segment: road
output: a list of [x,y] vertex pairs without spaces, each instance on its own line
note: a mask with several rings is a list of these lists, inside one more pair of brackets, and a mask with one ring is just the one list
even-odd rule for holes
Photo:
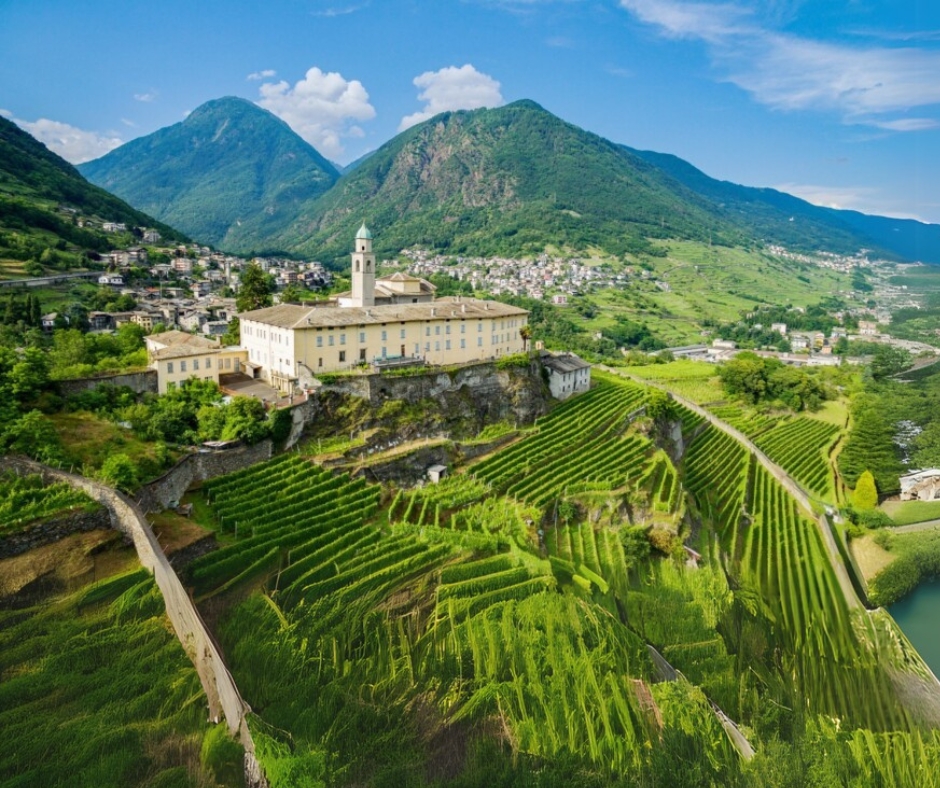
[[653,386],[669,393],[675,401],[703,417],[713,425],[744,445],[764,467],[796,500],[803,509],[806,516],[817,524],[823,542],[825,546],[832,566],[850,608],[859,609],[863,607],[843,561],[830,525],[825,515],[816,513],[809,496],[796,481],[789,476],[783,468],[775,463],[744,434],[719,418],[698,404],[676,394],[662,384],[627,374],[612,368],[601,366],[600,368],[610,373],[622,375],[642,385]]

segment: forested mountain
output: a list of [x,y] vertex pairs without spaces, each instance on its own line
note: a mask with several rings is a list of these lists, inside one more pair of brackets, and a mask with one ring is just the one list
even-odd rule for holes
[[376,246],[382,252],[392,253],[410,245],[421,245],[456,253],[497,254],[533,254],[552,246],[581,250],[595,246],[613,254],[649,249],[647,238],[682,237],[744,243],[747,237],[729,222],[717,216],[708,202],[643,160],[607,140],[566,123],[531,101],[520,101],[500,108],[444,113],[397,136],[351,170],[321,199],[311,202],[275,244],[299,253],[317,253],[325,259],[345,254],[356,227],[365,217],[376,230]]
[[673,155],[632,149],[624,145],[624,150],[651,163],[690,189],[711,201],[722,216],[756,238],[804,251],[824,250],[850,254],[864,248],[899,258],[940,264],[940,225],[928,224],[912,220],[867,215],[859,212],[816,206],[789,194],[768,188],[753,188],[711,178],[687,162]]
[[50,262],[62,263],[61,268],[77,262],[83,252],[101,252],[115,247],[120,238],[113,234],[105,234],[91,219],[107,222],[125,223],[128,227],[155,227],[166,239],[183,239],[182,235],[84,179],[75,168],[9,120],[0,117],[0,260],[37,264],[45,252],[44,265]]
[[278,250],[344,263],[351,235],[365,218],[376,232],[377,251],[390,255],[414,244],[456,254],[527,255],[558,247],[579,252],[597,248],[613,255],[652,250],[649,238],[680,238],[736,245],[775,243],[800,251],[824,250],[852,254],[864,248],[884,257],[940,263],[940,226],[818,207],[788,194],[715,180],[676,156],[627,148],[565,122],[528,100],[498,108],[444,113],[407,130],[339,171],[276,117],[245,99],[225,98],[202,105],[183,122],[127,144],[79,169],[95,182],[206,243],[234,252]]
[[328,190],[339,176],[336,168],[273,114],[244,99],[229,97],[204,103],[180,123],[132,141],[94,161],[81,165],[79,170],[92,181],[193,236],[200,241],[232,252],[262,251],[296,217],[301,206]]

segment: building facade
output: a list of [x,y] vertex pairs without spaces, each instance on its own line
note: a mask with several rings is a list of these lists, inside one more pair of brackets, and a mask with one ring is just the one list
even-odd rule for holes
[[[375,261],[372,252],[372,235],[364,225],[357,234],[352,260],[352,286],[349,306],[312,307],[283,304],[240,314],[241,346],[248,352],[248,367],[273,386],[283,391],[311,383],[318,374],[350,370],[357,366],[392,362],[446,365],[496,358],[526,350],[526,342],[519,330],[528,323],[528,311],[495,301],[458,297],[376,305]],[[412,296],[406,289],[418,287],[408,278],[402,281],[402,296]]]

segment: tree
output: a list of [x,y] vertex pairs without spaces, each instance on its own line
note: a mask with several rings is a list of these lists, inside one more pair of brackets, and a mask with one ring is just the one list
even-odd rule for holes
[[880,379],[894,375],[909,367],[912,363],[911,354],[906,350],[888,345],[878,345],[870,365],[869,369],[873,378]]
[[64,454],[60,439],[52,422],[38,410],[33,410],[11,423],[0,434],[0,451],[24,454],[40,462],[56,465],[63,463]]
[[531,338],[532,332],[531,328],[527,325],[523,325],[519,331],[519,335],[523,342],[523,352],[527,351],[528,341]]
[[300,290],[295,284],[289,283],[282,290],[280,294],[280,303],[294,303],[300,301]]
[[103,464],[98,474],[99,478],[107,484],[127,492],[134,490],[138,483],[138,470],[136,464],[124,453],[110,454]]
[[9,375],[13,395],[22,403],[28,403],[36,398],[49,381],[49,361],[46,354],[40,349],[31,347],[25,350],[19,360],[13,367]]
[[224,346],[234,346],[240,344],[240,322],[238,316],[231,318],[227,325],[226,332],[221,336],[221,341]]
[[874,478],[872,474],[869,470],[865,470],[859,477],[853,495],[853,502],[856,508],[863,510],[870,510],[875,508],[878,503],[878,494]]
[[254,263],[250,263],[242,270],[238,294],[236,300],[236,307],[238,312],[244,312],[271,306],[271,291],[269,279],[258,265]]

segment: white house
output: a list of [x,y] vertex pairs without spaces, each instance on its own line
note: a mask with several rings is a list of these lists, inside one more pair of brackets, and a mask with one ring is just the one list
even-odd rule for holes
[[586,391],[590,388],[591,374],[591,365],[572,353],[558,353],[542,352],[541,357],[543,365],[548,372],[548,378],[549,386],[552,396],[560,400],[566,399],[574,394]]
[[211,380],[218,385],[220,374],[242,371],[247,354],[242,348],[222,347],[218,341],[180,331],[169,331],[145,337],[149,364],[158,374],[158,393],[163,394],[191,378]]

